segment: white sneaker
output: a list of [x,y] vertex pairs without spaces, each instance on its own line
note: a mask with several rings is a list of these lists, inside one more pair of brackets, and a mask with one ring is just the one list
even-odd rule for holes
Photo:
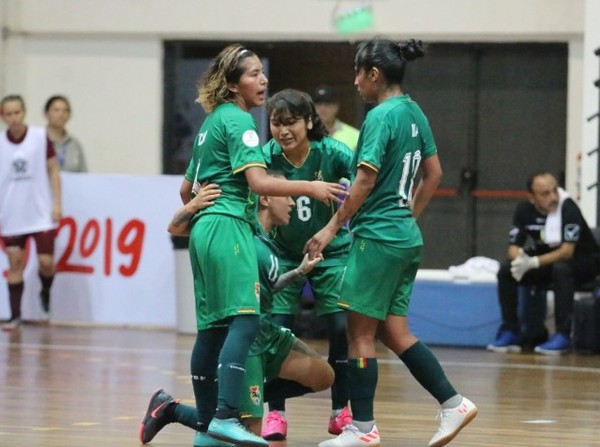
[[440,447],[445,445],[451,441],[460,431],[463,428],[474,419],[478,411],[476,407],[471,401],[464,397],[463,398],[461,404],[454,408],[440,410],[438,416],[440,420],[440,426],[436,434],[431,439],[429,443],[429,447]]
[[17,318],[12,318],[6,322],[2,323],[1,327],[2,331],[10,332],[15,331],[18,329],[22,322],[20,317],[15,317]]
[[380,436],[377,427],[374,425],[370,432],[366,433],[361,432],[357,427],[352,424],[349,424],[344,427],[341,434],[334,438],[319,443],[319,447],[376,447],[380,445]]

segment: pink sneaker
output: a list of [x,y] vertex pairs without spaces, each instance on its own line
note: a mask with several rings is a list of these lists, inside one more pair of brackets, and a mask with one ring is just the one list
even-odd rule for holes
[[287,421],[278,411],[274,410],[269,412],[265,420],[261,433],[262,437],[267,440],[285,440],[287,436]]
[[329,434],[338,435],[342,433],[344,427],[353,423],[352,415],[347,406],[342,409],[342,411],[337,416],[330,418],[328,429]]

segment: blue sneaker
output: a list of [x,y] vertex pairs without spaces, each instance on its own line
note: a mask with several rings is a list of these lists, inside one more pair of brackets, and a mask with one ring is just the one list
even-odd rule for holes
[[214,438],[205,433],[201,432],[196,432],[195,436],[194,441],[193,447],[234,447],[234,444],[227,443]]
[[268,447],[268,442],[261,437],[256,435],[251,432],[236,418],[223,419],[213,418],[208,427],[207,433],[212,437],[225,442],[252,447]]
[[503,329],[500,329],[496,337],[495,341],[487,346],[486,349],[489,351],[500,353],[520,353],[522,348],[521,347],[521,339],[520,335],[516,334],[515,332]]
[[562,333],[557,332],[546,342],[535,347],[534,350],[537,353],[548,355],[561,355],[565,354],[570,350],[571,346],[571,339],[566,335]]

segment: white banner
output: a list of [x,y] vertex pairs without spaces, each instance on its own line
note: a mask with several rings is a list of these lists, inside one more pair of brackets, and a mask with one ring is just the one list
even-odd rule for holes
[[[181,205],[179,194],[182,176],[135,176],[62,173],[63,218],[59,227],[55,250],[57,272],[51,292],[51,319],[58,322],[89,322],[105,324],[145,325],[173,327],[176,323],[175,259],[173,245],[166,229],[173,214]],[[22,319],[38,320],[41,315],[39,299],[40,284],[34,242],[30,239],[25,274],[25,288],[22,305]],[[10,317],[8,291],[5,276],[8,265],[3,246],[0,250],[0,302],[0,318]]]

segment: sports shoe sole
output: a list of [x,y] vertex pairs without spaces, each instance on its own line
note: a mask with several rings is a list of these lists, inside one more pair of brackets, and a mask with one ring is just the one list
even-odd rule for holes
[[492,345],[488,345],[486,348],[487,351],[499,353],[519,353],[523,352],[521,346],[516,345],[512,345],[504,347],[499,347]]
[[534,352],[539,354],[551,356],[558,356],[565,355],[570,351],[568,350],[550,350],[540,349],[539,347],[535,347],[537,348],[534,348]]
[[262,436],[263,438],[264,439],[270,441],[282,441],[286,439],[286,435],[285,435],[281,433],[273,433],[271,434],[270,434]]
[[239,446],[246,447],[265,447],[264,443],[255,442],[251,441],[238,441],[232,438],[209,431],[208,430],[207,434],[212,437],[220,441],[221,441]]
[[429,445],[429,447],[440,447],[444,446],[454,439],[465,426],[467,425],[477,416],[478,412],[477,408],[473,408],[465,417],[465,418],[459,427],[455,431],[444,437],[440,439],[434,443]]
[[152,413],[157,410],[160,406],[153,411],[152,410],[152,404],[157,396],[164,391],[161,387],[153,393],[150,399],[147,410],[143,419],[140,425],[138,436],[139,439],[142,444],[147,444],[153,439],[156,434],[148,440],[144,442],[143,438],[144,432],[144,428],[146,423],[153,418]]

